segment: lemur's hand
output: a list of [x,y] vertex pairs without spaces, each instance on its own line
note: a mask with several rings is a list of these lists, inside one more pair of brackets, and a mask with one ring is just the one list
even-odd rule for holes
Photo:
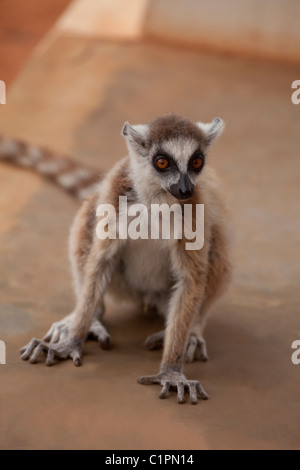
[[70,339],[62,340],[56,343],[46,343],[45,341],[33,338],[29,343],[20,350],[22,360],[29,360],[30,363],[34,363],[38,362],[39,358],[46,352],[46,365],[49,366],[53,365],[55,362],[55,358],[63,359],[67,359],[71,358],[76,366],[81,366],[82,348],[83,342],[75,339]]
[[189,380],[180,372],[169,368],[164,371],[156,375],[150,376],[146,376],[138,378],[138,383],[147,385],[152,384],[159,384],[163,387],[159,395],[160,398],[162,399],[166,398],[169,390],[177,390],[177,400],[179,404],[185,403],[185,390],[187,389],[189,393],[190,399],[191,404],[197,404],[198,400],[197,395],[203,400],[207,400],[208,396],[202,387],[199,381]]
[[[43,341],[47,343],[55,343],[62,342],[68,339],[70,330],[71,330],[74,318],[74,314],[72,314],[59,321],[52,324],[50,328],[46,334],[43,338]],[[105,350],[111,349],[112,345],[110,336],[106,329],[98,319],[94,318],[93,319],[88,332],[88,338],[95,339],[99,342],[100,347]]]

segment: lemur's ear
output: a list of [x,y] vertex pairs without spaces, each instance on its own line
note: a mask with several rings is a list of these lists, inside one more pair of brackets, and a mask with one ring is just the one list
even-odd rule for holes
[[198,127],[205,133],[207,146],[208,145],[209,145],[222,134],[223,130],[224,132],[225,125],[222,119],[215,117],[212,122],[208,123],[204,123],[200,122],[197,123]]
[[137,150],[141,150],[145,148],[149,130],[148,125],[144,124],[136,125],[131,125],[127,122],[125,122],[121,133],[126,139],[128,143],[129,144],[133,144]]

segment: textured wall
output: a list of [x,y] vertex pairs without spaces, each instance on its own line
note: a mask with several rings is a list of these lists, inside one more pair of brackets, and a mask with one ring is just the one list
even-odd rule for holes
[[300,60],[300,0],[294,0],[189,0],[149,0],[148,5],[148,12],[145,24],[145,32],[147,36],[162,38],[169,41],[201,46],[209,49],[213,49],[231,53],[242,53],[246,55],[266,57],[290,60]]

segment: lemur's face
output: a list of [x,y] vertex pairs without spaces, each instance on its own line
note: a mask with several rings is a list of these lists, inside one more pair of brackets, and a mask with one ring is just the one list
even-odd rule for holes
[[150,160],[154,170],[154,177],[159,180],[162,188],[172,194],[176,199],[183,200],[191,198],[194,189],[195,181],[197,177],[203,169],[205,162],[204,148],[201,148],[198,142],[192,139],[186,139],[180,138],[167,140],[162,142],[158,145],[153,145],[150,155]]
[[205,165],[205,154],[210,143],[223,131],[223,122],[217,118],[208,124],[194,123],[177,115],[169,115],[158,118],[147,125],[141,125],[131,126],[125,123],[122,133],[126,138],[131,157],[134,164],[145,180],[150,182],[154,192],[166,191],[179,200],[188,200],[192,196],[195,184]]

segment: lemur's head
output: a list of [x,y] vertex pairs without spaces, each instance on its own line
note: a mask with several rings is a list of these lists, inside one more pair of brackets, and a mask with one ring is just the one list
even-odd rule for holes
[[201,122],[196,123],[176,115],[172,114],[157,118],[148,124],[138,125],[130,125],[127,121],[124,125],[121,135],[125,136],[130,155],[133,170],[135,174],[135,179],[140,180],[141,184],[151,183],[151,192],[157,192],[167,191],[178,200],[188,200],[192,195],[195,184],[201,173],[205,164],[205,157],[208,146],[222,133],[224,126],[222,119],[216,118],[211,122],[205,124]]

